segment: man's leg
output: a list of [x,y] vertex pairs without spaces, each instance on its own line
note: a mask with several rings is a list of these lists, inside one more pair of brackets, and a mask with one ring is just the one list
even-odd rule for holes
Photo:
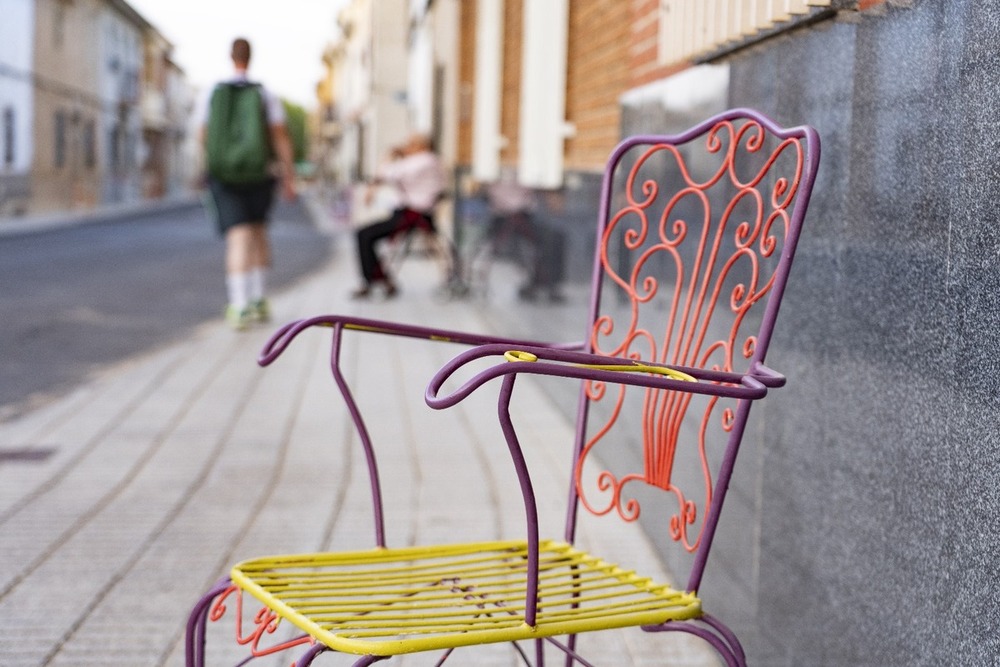
[[253,225],[239,224],[231,227],[225,231],[226,249],[226,278],[228,297],[227,319],[234,328],[243,329],[250,321],[250,275],[252,264],[254,237]]
[[261,322],[269,321],[270,317],[269,305],[266,298],[266,290],[267,274],[271,264],[271,253],[267,226],[263,223],[256,223],[249,225],[251,230],[248,258],[249,274],[248,293],[250,305],[254,319]]
[[240,226],[246,228],[242,233],[246,237],[240,239],[240,246],[245,248],[245,254],[237,263],[236,272],[245,271],[246,275],[249,317],[254,321],[263,322],[270,320],[269,306],[266,299],[266,289],[267,273],[271,263],[271,252],[268,234],[267,221],[273,202],[275,185],[272,179],[262,183],[248,186],[241,191],[241,195],[245,224]]

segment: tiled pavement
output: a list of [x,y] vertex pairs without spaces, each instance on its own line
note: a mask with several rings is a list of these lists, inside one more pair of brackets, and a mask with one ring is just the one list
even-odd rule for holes
[[[36,452],[39,458],[0,462],[0,667],[183,665],[182,635],[189,607],[234,561],[252,555],[372,546],[372,525],[363,460],[325,364],[329,334],[318,330],[302,335],[269,369],[258,368],[255,358],[273,326],[236,334],[220,322],[202,326],[185,341],[121,363],[64,397],[0,427],[0,450]],[[521,536],[523,512],[509,460],[495,420],[494,394],[483,390],[453,409],[437,413],[423,405],[423,389],[431,374],[461,348],[368,334],[350,336],[343,353],[361,405],[370,409],[372,432],[382,457],[389,544],[405,544]],[[327,266],[273,299],[275,323],[322,313],[339,312],[475,331],[489,330],[483,304],[440,299],[432,267],[411,259],[404,269],[410,286],[395,300],[358,303],[345,298],[354,281],[354,261],[343,241]],[[571,425],[536,383],[519,380],[517,412],[542,511],[551,510],[553,531],[561,532],[560,506],[567,490]],[[597,665],[715,665],[715,656],[697,640],[686,636],[649,636],[633,629],[582,641],[596,651]],[[636,529],[607,521],[584,524],[582,541],[604,554],[649,571],[658,567],[653,550],[620,540],[614,531]],[[234,665],[247,654],[234,640],[233,610],[209,629],[209,665]],[[507,646],[458,652],[448,664],[513,666],[522,663]],[[293,654],[259,659],[252,664],[289,665]],[[425,656],[412,656],[388,664],[435,664]],[[351,664],[351,660],[327,654],[316,665]]]

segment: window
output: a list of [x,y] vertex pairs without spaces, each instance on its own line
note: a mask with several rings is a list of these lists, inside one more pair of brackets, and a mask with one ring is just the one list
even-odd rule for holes
[[55,128],[54,163],[56,168],[61,168],[66,165],[67,139],[67,117],[65,111],[60,110],[55,112]]
[[2,140],[1,144],[3,149],[2,162],[4,167],[10,167],[14,164],[15,158],[15,112],[13,107],[6,107],[3,112],[2,121]]
[[84,163],[87,168],[93,168],[97,165],[96,150],[96,126],[94,120],[89,120],[84,124],[83,133],[83,143]]
[[109,135],[109,166],[113,171],[117,171],[121,165],[122,146],[121,133],[118,123],[115,123],[110,130]]
[[62,47],[65,39],[67,16],[67,2],[64,0],[59,0],[55,3],[52,30],[52,38],[53,44],[57,47]]

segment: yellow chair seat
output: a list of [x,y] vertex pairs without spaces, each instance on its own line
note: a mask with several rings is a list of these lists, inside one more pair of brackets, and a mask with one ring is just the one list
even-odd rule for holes
[[700,600],[692,593],[680,592],[596,558],[563,543],[545,541],[540,545],[539,608],[535,627],[524,623],[527,561],[527,544],[523,541],[509,541],[255,558],[236,565],[230,574],[235,584],[290,622],[334,650],[361,655],[389,655],[494,642],[520,640],[693,618],[701,614]]

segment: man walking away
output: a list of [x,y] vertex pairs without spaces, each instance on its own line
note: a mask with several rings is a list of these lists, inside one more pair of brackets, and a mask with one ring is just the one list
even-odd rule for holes
[[225,262],[228,303],[225,313],[226,320],[235,330],[243,330],[253,322],[263,322],[269,320],[269,309],[266,297],[266,279],[271,257],[267,226],[272,205],[277,172],[283,197],[290,200],[295,196],[293,154],[281,101],[263,86],[247,79],[252,47],[246,39],[238,38],[232,44],[233,77],[215,86],[207,103],[203,104],[202,141],[205,151],[209,190],[218,231],[225,238],[226,248]]

